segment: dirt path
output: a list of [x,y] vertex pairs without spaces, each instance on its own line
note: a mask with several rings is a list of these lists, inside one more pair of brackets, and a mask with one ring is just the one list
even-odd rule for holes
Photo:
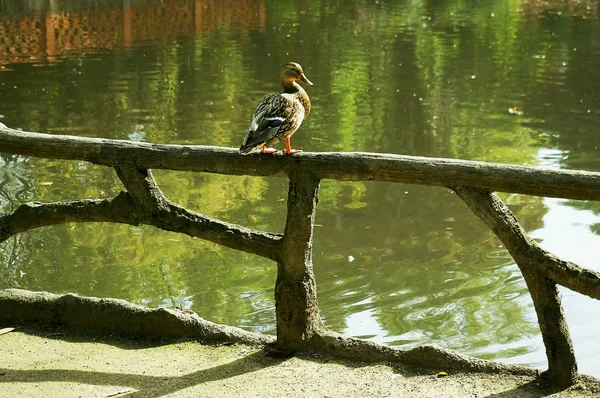
[[148,344],[119,339],[96,341],[91,337],[47,333],[31,334],[15,331],[0,336],[0,397],[58,397],[62,398],[79,397],[362,397],[507,397],[600,397],[600,383],[587,381],[563,391],[540,390],[531,378],[519,376],[459,373],[437,378],[436,371],[419,372],[382,365],[366,365],[305,356],[283,359],[267,358],[262,350],[246,346],[212,347],[190,342],[164,345]]

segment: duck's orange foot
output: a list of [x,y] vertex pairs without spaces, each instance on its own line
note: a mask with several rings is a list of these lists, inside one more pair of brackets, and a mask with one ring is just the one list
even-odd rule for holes
[[285,148],[283,151],[284,155],[291,155],[300,152],[302,152],[302,150],[296,150],[291,148],[291,141],[290,137],[287,137],[285,140],[286,147]]
[[262,147],[261,151],[265,154],[273,154],[277,152],[277,150],[276,148],[272,148]]

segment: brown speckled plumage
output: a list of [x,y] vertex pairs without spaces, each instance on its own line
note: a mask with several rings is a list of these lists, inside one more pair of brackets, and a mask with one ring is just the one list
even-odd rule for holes
[[286,148],[283,154],[292,154],[299,151],[291,149],[290,138],[300,126],[305,117],[309,114],[311,107],[310,99],[305,91],[297,82],[298,80],[308,85],[313,84],[305,77],[301,65],[291,62],[285,65],[281,73],[281,82],[284,89],[282,93],[272,93],[264,96],[255,109],[250,127],[240,148],[241,154],[246,154],[258,149],[266,153],[274,153],[274,149],[268,147],[277,143],[282,140],[286,140]]

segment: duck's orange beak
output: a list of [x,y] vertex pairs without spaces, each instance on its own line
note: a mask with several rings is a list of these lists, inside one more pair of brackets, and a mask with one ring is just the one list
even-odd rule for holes
[[313,83],[309,80],[308,79],[304,74],[301,74],[301,81],[306,84],[310,86],[313,86]]

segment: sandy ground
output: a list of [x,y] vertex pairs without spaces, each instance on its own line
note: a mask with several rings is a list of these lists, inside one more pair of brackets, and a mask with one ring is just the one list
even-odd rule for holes
[[269,358],[258,348],[238,345],[216,347],[190,342],[163,345],[108,338],[101,341],[94,337],[50,332],[25,333],[16,331],[0,335],[0,397],[58,397],[62,398],[79,397],[358,397],[366,398],[373,397],[512,397],[600,397],[600,383],[588,380],[566,390],[541,390],[531,377],[460,373],[438,378],[438,370],[421,372],[382,365],[366,365],[358,363],[334,361],[321,357],[304,356],[282,359]]

